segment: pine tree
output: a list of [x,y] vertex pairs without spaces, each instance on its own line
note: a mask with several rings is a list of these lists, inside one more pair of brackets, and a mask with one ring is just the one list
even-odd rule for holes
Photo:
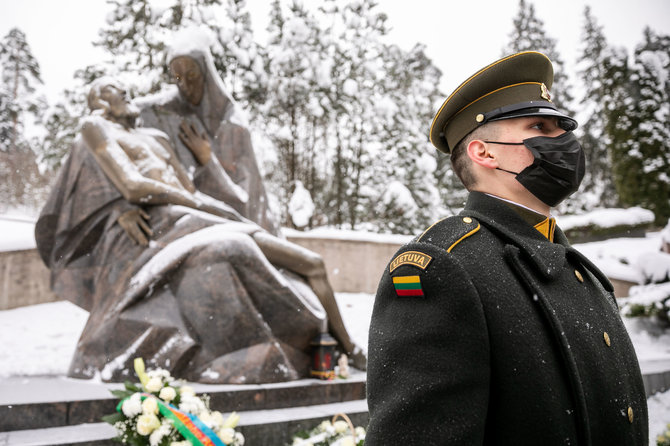
[[602,30],[591,13],[590,7],[586,6],[584,12],[584,25],[582,37],[583,46],[578,60],[579,66],[579,73],[584,89],[584,95],[580,102],[582,118],[577,133],[586,155],[587,166],[586,174],[579,193],[574,195],[561,206],[561,211],[569,213],[593,209],[598,206],[616,206],[618,199],[611,175],[611,161],[608,151],[609,140],[605,132],[606,120],[605,110],[606,78],[604,63],[604,59],[608,53],[608,45]]
[[519,10],[517,16],[513,19],[514,28],[509,36],[510,40],[508,45],[503,50],[503,56],[522,51],[538,51],[547,55],[552,62],[554,70],[554,81],[551,89],[552,100],[559,109],[571,114],[573,98],[568,76],[562,59],[556,47],[556,40],[547,35],[544,28],[544,22],[536,16],[533,3],[525,0],[519,0]]
[[657,225],[665,225],[670,215],[670,180],[669,176],[670,166],[668,143],[668,85],[670,81],[668,61],[668,36],[659,36],[647,30],[645,34],[645,42],[636,49],[633,63],[629,64],[627,53],[622,50],[614,51],[605,59],[607,95],[605,101],[608,121],[606,129],[611,142],[610,147],[613,165],[614,182],[622,204],[626,206],[641,206],[654,211]]
[[635,64],[631,80],[634,84],[634,99],[630,112],[633,125],[631,129],[632,154],[630,161],[638,176],[637,187],[622,184],[620,188],[625,191],[621,198],[627,205],[641,205],[655,212],[657,225],[665,225],[670,217],[670,66],[670,36],[657,34],[647,27],[644,33],[644,43],[635,49]]
[[[381,197],[377,201],[377,224],[384,230],[400,233],[416,233],[447,212],[441,205],[440,189],[441,185],[437,173],[439,155],[429,142],[424,126],[432,119],[432,106],[441,95],[437,89],[441,73],[425,54],[423,45],[417,45],[407,53],[395,46],[388,46],[385,53],[392,67],[385,80],[385,87],[388,103],[385,111],[391,117],[381,135],[385,135],[382,144],[390,149],[384,152],[382,167],[378,170],[387,185]],[[447,191],[443,190],[445,197],[450,195]]]
[[219,55],[215,55],[217,68],[234,99],[243,103],[243,105],[253,107],[263,99],[263,94],[267,76],[264,70],[262,48],[256,42],[253,34],[251,18],[247,8],[247,0],[227,0],[225,7],[225,15],[226,21],[221,24],[218,34],[222,49]]
[[0,43],[0,63],[4,88],[0,92],[0,113],[3,123],[0,128],[3,137],[0,141],[0,182],[3,186],[2,195],[8,202],[16,204],[23,203],[35,205],[29,194],[33,188],[41,184],[42,178],[37,166],[36,156],[31,147],[34,142],[33,138],[25,134],[25,125],[34,122],[39,122],[40,115],[45,106],[45,100],[35,92],[37,85],[42,83],[39,64],[32,54],[24,33],[13,27]]
[[213,55],[215,65],[226,86],[235,99],[245,101],[247,97],[257,94],[263,72],[259,50],[253,38],[250,17],[246,9],[246,0],[173,0],[163,7],[149,0],[106,0],[114,7],[105,27],[99,32],[100,39],[95,43],[102,47],[112,56],[102,70],[107,74],[126,78],[131,95],[142,94],[156,91],[169,80],[166,57],[166,50],[175,32],[190,27],[208,28],[211,33],[212,41],[209,49]]
[[79,120],[81,116],[73,115],[70,107],[66,106],[63,102],[59,102],[49,113],[47,118],[44,123],[46,134],[41,143],[40,161],[44,164],[49,171],[54,172],[58,170],[71,149],[73,145],[79,129]]
[[325,165],[328,148],[325,137],[332,108],[327,106],[328,96],[331,86],[333,44],[330,31],[319,27],[313,11],[309,10],[300,2],[296,1],[286,5],[276,0],[272,4],[268,29],[269,41],[264,53],[267,77],[265,102],[256,112],[256,121],[260,121],[277,151],[276,165],[268,169],[270,182],[282,209],[282,220],[287,224],[291,224],[288,214],[288,203],[297,182],[301,182],[313,198],[321,215],[315,217],[321,220],[328,219],[329,210],[325,206],[325,182],[328,176]]
[[388,117],[379,115],[377,104],[386,96],[381,73],[389,69],[385,66],[374,63],[385,55],[385,46],[382,41],[387,32],[386,15],[378,11],[375,0],[361,0],[348,3],[341,10],[340,18],[343,28],[337,43],[337,57],[335,61],[334,82],[336,86],[337,104],[341,111],[336,122],[342,164],[345,168],[344,172],[335,172],[337,180],[342,173],[344,181],[338,181],[336,190],[345,197],[343,205],[347,212],[349,226],[353,229],[360,223],[361,219],[368,216],[371,205],[377,197],[364,193],[371,181],[377,177],[373,169],[374,153],[379,150],[378,142],[380,133]]
[[17,150],[24,124],[28,114],[36,117],[43,106],[43,100],[35,97],[36,83],[42,84],[39,65],[34,57],[26,40],[25,34],[17,28],[12,28],[4,38],[0,47],[0,62],[2,66],[2,80],[7,89],[6,93],[10,99],[7,105],[12,124],[9,141],[0,142],[2,151]]
[[409,233],[428,224],[441,207],[435,176],[435,164],[425,131],[441,75],[419,46],[409,52],[384,43],[386,17],[371,0],[344,3],[327,0],[315,12],[297,1],[284,8],[278,0],[273,3],[269,28],[270,41],[266,49],[267,101],[261,109],[266,131],[277,148],[278,157],[269,179],[284,208],[284,222],[288,225],[286,208],[293,183],[301,181],[314,200],[317,210],[312,223],[354,228],[364,227]]
[[[633,123],[629,115],[634,100],[630,93],[631,84],[630,79],[631,70],[629,66],[627,52],[622,48],[609,48],[604,56],[602,63],[604,83],[603,87],[604,91],[603,102],[605,117],[605,130],[608,141],[608,148],[612,162],[612,173],[614,183],[622,203],[629,203],[625,189],[627,184],[635,185],[629,181],[637,182],[638,174],[628,170],[631,160],[635,157],[636,151],[628,152],[631,143]],[[626,178],[631,174],[632,178]]]

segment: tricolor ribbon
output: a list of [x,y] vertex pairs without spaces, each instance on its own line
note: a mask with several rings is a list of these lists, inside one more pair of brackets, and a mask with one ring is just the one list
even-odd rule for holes
[[[153,398],[156,400],[160,413],[165,417],[172,420],[173,424],[180,434],[194,446],[227,446],[216,434],[213,430],[208,427],[196,416],[180,410],[174,406],[161,400],[150,394],[142,393],[141,398],[142,401],[147,398]],[[116,409],[119,413],[126,399],[122,399],[118,404]]]

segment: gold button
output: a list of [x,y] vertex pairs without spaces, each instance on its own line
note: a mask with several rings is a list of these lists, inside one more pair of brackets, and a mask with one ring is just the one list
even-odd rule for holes
[[632,407],[629,407],[627,412],[628,414],[628,419],[630,423],[633,423],[634,415]]
[[468,224],[472,223],[473,219],[469,217],[465,217],[461,220],[463,220],[463,222]]
[[609,336],[607,332],[604,332],[603,335],[604,340],[607,346],[610,347],[611,345],[610,337]]
[[483,114],[479,114],[475,116],[477,117],[475,118],[478,123],[480,123],[484,121],[484,116]]
[[581,273],[577,270],[574,271],[576,272],[574,272],[577,279],[579,281],[583,283],[584,281],[584,279]]

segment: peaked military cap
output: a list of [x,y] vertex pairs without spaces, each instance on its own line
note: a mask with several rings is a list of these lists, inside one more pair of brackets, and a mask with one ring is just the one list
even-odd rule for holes
[[459,86],[445,101],[434,118],[430,130],[430,139],[433,145],[443,152],[448,153],[468,134],[481,125],[492,121],[529,116],[552,116],[558,118],[560,127],[567,131],[574,130],[578,123],[572,118],[560,112],[552,102],[549,90],[553,83],[553,67],[549,58],[544,54],[532,51],[510,55],[491,64],[478,71]]

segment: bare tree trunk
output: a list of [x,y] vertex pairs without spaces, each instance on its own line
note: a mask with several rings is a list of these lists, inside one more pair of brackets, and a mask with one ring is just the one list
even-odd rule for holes
[[349,199],[350,203],[349,208],[351,230],[354,230],[357,223],[357,206],[359,201],[360,185],[360,180],[362,168],[361,156],[363,152],[362,148],[363,146],[363,128],[362,123],[357,128],[357,132],[359,137],[356,146],[354,158],[355,168],[353,178],[352,193]]
[[[13,127],[10,146],[10,152],[16,152],[16,144],[18,128],[18,114],[15,113],[13,117]],[[17,101],[18,93],[18,86],[19,68],[18,59],[17,57],[16,62],[14,77],[14,82],[12,98],[12,102],[14,103]]]
[[336,138],[337,144],[336,151],[335,170],[336,198],[335,223],[337,228],[341,228],[342,223],[343,205],[343,197],[344,193],[343,188],[343,178],[344,174],[343,170],[342,149],[342,141],[339,129],[336,123]]

